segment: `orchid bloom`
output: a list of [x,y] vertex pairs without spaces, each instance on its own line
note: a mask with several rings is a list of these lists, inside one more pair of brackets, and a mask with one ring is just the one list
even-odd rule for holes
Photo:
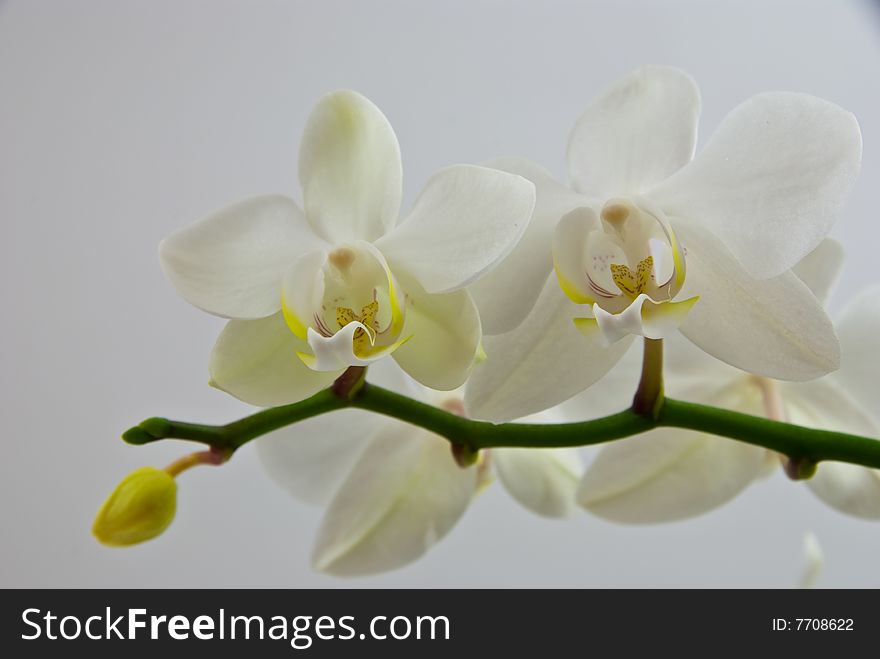
[[299,176],[303,191],[304,211],[290,198],[274,195],[251,198],[217,212],[167,238],[160,247],[160,260],[167,277],[186,300],[207,312],[232,319],[220,335],[210,361],[211,384],[247,402],[265,407],[298,401],[327,386],[349,366],[365,366],[389,354],[415,379],[436,389],[451,390],[463,384],[480,349],[481,327],[478,312],[465,286],[475,281],[511,250],[524,231],[535,202],[534,185],[520,176],[484,167],[459,165],[441,170],[430,179],[407,218],[398,223],[402,181],[398,141],[384,114],[366,98],[348,90],[320,98],[307,123],[300,148]]
[[651,66],[638,69],[611,86],[592,103],[573,128],[568,147],[569,189],[538,166],[523,159],[501,159],[492,165],[525,176],[537,184],[538,202],[528,229],[512,253],[489,276],[471,287],[484,323],[486,360],[472,375],[466,397],[468,411],[475,417],[501,421],[555,406],[596,382],[621,358],[636,335],[659,340],[679,331],[705,352],[740,369],[769,378],[800,381],[822,376],[839,366],[839,346],[830,320],[808,289],[789,269],[819,244],[832,225],[860,168],[861,138],[856,118],[832,103],[804,94],[777,92],[757,95],[731,111],[699,154],[694,158],[700,102],[697,86],[689,76],[675,68]]
[[[477,493],[490,481],[493,469],[512,496],[532,512],[549,517],[569,516],[576,508],[574,494],[582,469],[576,449],[493,449],[480,452],[478,463],[465,468],[457,465],[447,439],[400,421],[357,410],[343,410],[270,433],[257,440],[258,452],[268,474],[295,498],[327,508],[313,548],[314,569],[339,576],[365,575],[399,568],[421,557],[453,528]],[[433,393],[409,380],[392,364],[386,362],[370,368],[371,381],[457,413],[463,409],[458,395]]]
[[[726,503],[781,462],[777,454],[757,446],[687,430],[662,428],[603,447],[585,473],[577,494],[579,503],[594,514],[613,521],[631,523],[671,521],[701,514]],[[836,325],[842,348],[841,369],[822,378],[806,383],[781,382],[745,373],[712,359],[683,340],[670,341],[666,386],[671,396],[799,424],[880,438],[880,403],[875,382],[880,363],[877,339],[880,327],[880,286],[874,286],[853,297]],[[822,501],[842,512],[868,519],[880,519],[880,471],[845,463],[820,462],[815,475],[804,483]],[[794,270],[821,300],[825,297],[843,254],[838,245],[829,239]],[[636,374],[617,368],[601,381],[605,397],[601,405],[616,406],[630,397]],[[581,419],[606,412],[585,393],[560,406],[567,417]]]

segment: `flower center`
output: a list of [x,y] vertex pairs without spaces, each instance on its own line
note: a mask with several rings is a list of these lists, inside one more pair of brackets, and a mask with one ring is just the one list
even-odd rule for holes
[[587,233],[584,241],[586,282],[598,305],[611,313],[618,313],[641,294],[646,294],[655,302],[669,301],[681,289],[684,277],[684,257],[671,228],[660,213],[652,212],[628,200],[618,199],[607,202],[601,212],[601,226]]
[[678,328],[698,297],[672,302],[683,286],[685,275],[684,252],[663,212],[640,198],[609,200],[598,215],[590,205],[578,208],[560,218],[554,233],[553,250],[554,269],[561,289],[575,304],[590,305],[592,316],[574,319],[575,326],[590,337],[597,331],[607,346],[632,333],[652,339],[663,338]]
[[331,339],[342,329],[353,323],[359,324],[351,333],[353,355],[359,358],[367,358],[382,351],[399,341],[405,314],[405,299],[399,296],[395,281],[381,253],[368,243],[355,242],[349,245],[338,246],[328,253],[316,253],[302,261],[302,273],[292,273],[283,295],[283,311],[289,327],[298,337],[308,340],[308,332],[311,328],[322,339]]

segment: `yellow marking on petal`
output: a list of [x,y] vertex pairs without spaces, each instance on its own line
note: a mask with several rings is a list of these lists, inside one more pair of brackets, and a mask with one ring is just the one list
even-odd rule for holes
[[644,323],[655,323],[659,320],[669,322],[677,326],[681,324],[686,316],[699,299],[699,295],[682,301],[674,302],[667,301],[658,303],[648,300],[642,307],[641,312],[641,316]]
[[680,289],[684,282],[686,273],[686,266],[682,251],[678,243],[677,238],[671,227],[668,228],[668,236],[673,260],[673,264],[675,275],[675,282],[676,288]]
[[478,345],[474,360],[474,364],[478,364],[482,363],[488,359],[488,357],[486,353],[481,339]]
[[377,356],[389,354],[410,340],[415,335],[409,335],[389,345],[383,346],[377,346],[371,345],[369,346],[359,354],[357,350],[355,350],[355,355],[359,358],[364,359],[377,357]]
[[591,305],[595,303],[595,300],[583,292],[570,280],[563,275],[554,257],[554,269],[560,287],[567,297],[577,304],[587,304]]
[[613,280],[619,289],[631,299],[635,299],[639,295],[646,292],[653,270],[653,256],[649,256],[638,263],[635,274],[627,265],[617,264],[610,264],[609,267],[611,271]]
[[391,310],[391,321],[387,331],[393,336],[397,336],[402,331],[405,317],[403,312],[403,308],[401,304],[394,284],[394,280],[391,271],[385,266],[389,291],[389,299]]
[[301,352],[297,352],[296,354],[299,359],[309,368],[313,368],[317,360],[316,356],[309,353]]
[[573,318],[573,322],[576,328],[584,335],[590,337],[600,330],[596,318]]
[[303,340],[307,340],[308,334],[306,326],[296,315],[289,306],[285,302],[282,294],[282,311],[285,322],[294,335]]

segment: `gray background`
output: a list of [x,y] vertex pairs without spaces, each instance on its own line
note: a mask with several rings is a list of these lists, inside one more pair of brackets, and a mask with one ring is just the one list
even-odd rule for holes
[[756,92],[775,89],[805,91],[837,102],[861,118],[865,147],[862,177],[835,232],[850,254],[833,308],[865,282],[876,281],[880,160],[880,12],[867,3],[831,1],[643,2],[504,2],[498,1],[370,2],[34,1],[0,3],[0,287],[2,307],[0,390],[3,452],[0,464],[1,586],[598,586],[791,585],[799,578],[803,532],[815,530],[827,556],[820,585],[880,586],[880,525],[840,516],[778,473],[718,512],[691,521],[652,527],[621,527],[584,515],[563,523],[536,518],[515,505],[497,485],[479,498],[450,536],[415,566],[372,578],[343,581],[310,572],[307,558],[321,512],[291,500],[261,473],[254,451],[245,449],[221,470],[199,469],[182,476],[177,522],[160,540],[124,551],[102,548],[88,534],[94,512],[115,483],[131,469],[147,464],[162,466],[189,448],[180,442],[135,449],[117,440],[120,431],[151,414],[222,423],[248,412],[247,406],[206,386],[207,356],[222,323],[179,300],[159,270],[155,249],[162,236],[216,208],[253,193],[282,192],[298,196],[295,158],[303,122],[319,94],[345,86],[361,91],[382,107],[397,131],[403,151],[407,201],[433,170],[445,165],[512,153],[532,157],[562,176],[567,132],[592,96],[609,82],[644,62],[678,65],[694,75],[703,90],[702,141],[731,107]]

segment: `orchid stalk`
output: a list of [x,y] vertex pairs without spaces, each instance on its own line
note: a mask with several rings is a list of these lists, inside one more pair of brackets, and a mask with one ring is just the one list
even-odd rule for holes
[[880,469],[880,440],[841,432],[810,428],[706,405],[660,397],[653,414],[642,414],[631,408],[589,421],[545,424],[509,423],[496,424],[466,418],[364,381],[353,393],[340,395],[331,387],[297,403],[266,409],[225,425],[206,425],[174,421],[158,417],[150,418],[125,432],[122,438],[129,444],[142,445],[165,439],[181,439],[199,442],[231,453],[258,437],[302,420],[339,410],[355,408],[389,416],[425,429],[472,450],[507,447],[538,448],[578,447],[605,443],[638,434],[659,427],[673,427],[700,431],[760,446],[782,454],[793,460],[810,462],[837,461]]

